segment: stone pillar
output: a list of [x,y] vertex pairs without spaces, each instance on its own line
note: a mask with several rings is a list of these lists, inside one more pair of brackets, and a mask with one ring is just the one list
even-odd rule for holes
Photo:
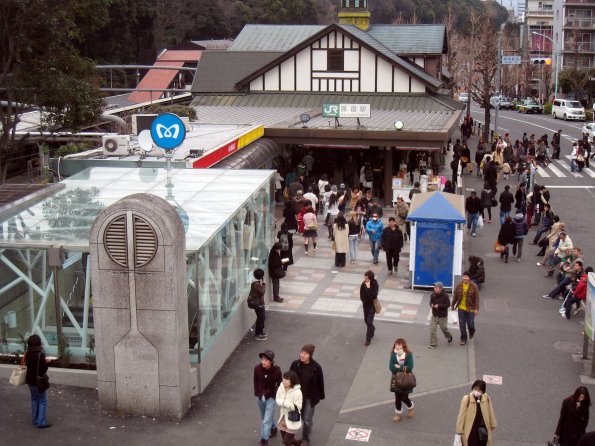
[[383,182],[384,186],[384,207],[392,207],[392,197],[393,193],[392,188],[393,166],[393,156],[392,147],[388,146],[389,147],[385,147],[384,154],[384,178]]
[[188,306],[186,294],[186,259],[184,226],[174,207],[165,200],[151,194],[136,194],[127,197],[108,207],[99,214],[92,227],[90,238],[90,259],[92,279],[97,372],[99,399],[103,408],[126,414],[181,418],[190,406],[191,393],[188,342]]

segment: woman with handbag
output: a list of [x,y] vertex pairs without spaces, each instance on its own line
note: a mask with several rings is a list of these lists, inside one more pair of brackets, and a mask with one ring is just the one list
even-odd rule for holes
[[[412,353],[409,349],[404,338],[398,338],[395,342],[390,356],[389,369],[393,374],[391,381],[391,391],[395,393],[395,415],[392,421],[399,422],[402,418],[402,404],[404,403],[407,408],[407,417],[414,417],[414,405],[409,398],[409,394],[413,391],[414,386],[411,386],[413,376],[412,371],[414,366]],[[398,384],[400,382],[405,384]]]
[[456,425],[456,433],[461,436],[462,446],[491,446],[493,439],[493,431],[497,425],[490,397],[486,393],[486,383],[482,380],[476,380],[472,386],[472,391],[463,397],[461,403]]
[[497,240],[499,245],[503,246],[504,250],[500,252],[500,258],[504,259],[504,263],[508,263],[510,248],[516,241],[515,236],[515,227],[512,221],[512,217],[507,216],[505,220],[500,229]]
[[27,368],[26,382],[30,389],[32,408],[32,423],[39,428],[48,428],[52,425],[46,420],[46,415],[48,399],[47,389],[49,388],[49,381],[46,374],[48,369],[47,360],[42,348],[41,338],[35,334],[29,337],[27,341],[27,349],[25,353],[25,361]]
[[303,399],[298,376],[294,371],[288,371],[283,374],[283,379],[282,384],[278,388],[276,396],[276,403],[280,408],[280,416],[277,423],[278,428],[281,432],[283,445],[288,446],[292,446],[299,443],[294,440],[296,432],[302,427],[302,419],[301,414]]
[[579,386],[573,394],[563,400],[559,419],[555,433],[554,439],[561,446],[576,446],[578,442],[585,432],[589,421],[589,407],[591,403],[588,389],[583,386]]

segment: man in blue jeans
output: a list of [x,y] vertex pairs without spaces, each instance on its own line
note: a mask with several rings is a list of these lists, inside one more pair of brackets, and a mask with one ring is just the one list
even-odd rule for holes
[[302,437],[300,446],[309,446],[315,407],[321,400],[325,399],[324,380],[322,368],[312,357],[316,346],[310,344],[305,344],[300,351],[300,358],[291,363],[290,370],[295,372],[299,376],[303,398],[302,415],[303,420]]
[[277,427],[274,415],[276,404],[276,393],[278,388],[282,381],[282,376],[280,367],[274,364],[275,353],[270,350],[266,350],[259,354],[261,362],[255,366],[253,379],[254,391],[258,407],[260,411],[262,420],[260,434],[260,446],[267,446],[269,438],[277,434]]
[[367,221],[366,228],[366,232],[368,233],[370,240],[370,245],[373,258],[373,263],[378,265],[378,260],[382,235],[384,228],[382,221],[379,218],[377,213],[373,213],[371,219]]
[[472,190],[470,196],[466,198],[465,205],[465,210],[467,214],[467,227],[469,233],[469,230],[474,238],[476,234],[477,223],[482,206],[480,198],[477,195],[476,191]]
[[479,288],[471,281],[470,272],[465,271],[462,276],[462,280],[456,287],[453,294],[453,299],[451,309],[453,310],[458,309],[458,313],[460,333],[460,345],[466,345],[467,341],[467,328],[469,332],[469,338],[473,339],[475,332],[474,318],[479,312]]

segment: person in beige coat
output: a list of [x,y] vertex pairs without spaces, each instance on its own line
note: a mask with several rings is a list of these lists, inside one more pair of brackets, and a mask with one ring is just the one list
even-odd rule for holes
[[[303,398],[297,374],[293,371],[288,371],[283,374],[283,379],[282,383],[278,388],[276,395],[276,403],[280,408],[280,415],[277,424],[282,436],[283,441],[283,445],[288,446],[294,445],[296,432],[302,427],[302,420],[301,413],[303,402]],[[301,415],[299,421],[291,421],[288,416],[289,412],[297,409]]]
[[482,380],[476,380],[472,386],[472,392],[464,396],[461,403],[456,425],[456,434],[461,436],[462,446],[492,446],[493,442],[493,431],[497,425],[490,397],[486,393],[486,383]]
[[333,231],[335,247],[335,267],[344,267],[346,264],[346,254],[349,249],[349,228],[346,220],[342,212],[341,212],[335,220],[333,227]]

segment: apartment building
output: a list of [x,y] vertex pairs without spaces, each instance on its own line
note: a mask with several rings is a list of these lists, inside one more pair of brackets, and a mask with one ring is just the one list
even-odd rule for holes
[[558,42],[558,46],[560,51],[560,60],[561,68],[574,66],[578,68],[595,68],[595,0],[554,0],[554,40]]

